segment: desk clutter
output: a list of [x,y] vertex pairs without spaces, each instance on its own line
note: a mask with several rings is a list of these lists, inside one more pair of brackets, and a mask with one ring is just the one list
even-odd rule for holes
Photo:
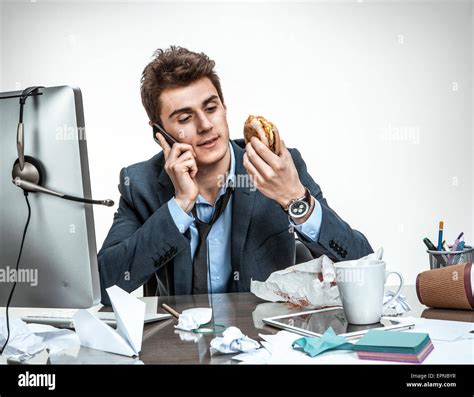
[[[297,333],[294,323],[273,335],[258,334],[263,341],[252,340],[233,324],[215,324],[213,308],[200,307],[184,310],[180,313],[164,303],[161,307],[176,318],[173,325],[177,332],[199,337],[207,341],[210,354],[229,354],[231,359],[254,364],[322,364],[329,363],[348,364],[385,362],[392,363],[449,363],[450,356],[463,363],[473,363],[472,348],[474,341],[474,328],[471,323],[402,317],[411,309],[401,292],[404,285],[403,275],[386,269],[382,248],[376,252],[360,259],[335,263],[325,256],[272,273],[266,281],[251,281],[251,293],[268,302],[261,305],[283,305],[301,309],[335,307],[342,313],[339,317],[320,322],[321,330],[318,334]],[[116,319],[117,329],[102,322],[88,310],[78,310],[73,316],[75,332],[37,324],[26,324],[14,318],[12,338],[5,353],[10,359],[23,362],[33,359],[46,350],[53,356],[72,346],[78,351],[81,346],[116,354],[124,358],[138,357],[142,347],[145,312],[145,303],[116,286],[107,289]],[[469,258],[465,254],[470,247],[466,246],[459,235],[452,247],[461,249],[459,256],[453,259],[457,251],[438,251],[445,266],[434,266],[416,277],[416,290],[419,301],[430,308],[461,309],[474,309],[472,263],[456,263],[457,258]],[[355,339],[337,329],[336,324],[344,320],[359,333]],[[385,285],[388,275],[394,273],[400,280],[397,291],[385,291]],[[202,334],[212,335],[212,339],[202,338]],[[0,331],[5,328],[0,316]],[[0,342],[5,336],[0,332]],[[399,323],[405,326],[392,326]],[[185,337],[181,340],[194,340]]]
[[433,345],[429,336],[427,333],[407,333],[396,331],[369,330],[364,336],[354,343],[349,342],[345,337],[336,335],[330,327],[321,338],[309,337],[304,337],[296,340],[292,343],[293,348],[301,350],[310,356],[314,357],[322,353],[332,349],[343,350],[352,350],[356,352],[358,358],[364,360],[373,360],[403,362],[407,363],[418,364],[422,363],[433,350]]
[[403,331],[387,331],[375,330],[369,331],[357,343],[335,334],[332,330],[328,329],[323,338],[302,337],[295,333],[284,330],[272,335],[260,333],[262,348],[248,353],[239,354],[231,358],[247,364],[312,364],[316,365],[339,364],[446,364],[473,364],[474,328],[472,323],[456,321],[435,320],[411,317],[402,317],[403,321],[415,324],[414,329]]
[[459,233],[459,234],[452,244],[447,244],[446,240],[443,239],[444,233],[444,221],[439,221],[438,240],[437,245],[434,245],[430,239],[426,237],[422,240],[427,248],[427,252],[429,255],[430,269],[436,269],[459,264],[472,263],[474,259],[474,248],[470,245],[466,244],[464,240],[464,232]]
[[[363,360],[368,363],[380,362],[421,364],[427,362],[431,364],[459,363],[473,364],[474,328],[471,323],[400,317],[402,323],[414,325],[409,330],[367,329],[358,341],[333,330],[331,324],[327,324],[326,331],[318,336],[307,332],[299,332],[294,328],[310,329],[308,324],[297,324],[296,320],[274,335],[258,335],[263,339],[262,348],[250,353],[236,355],[234,359],[253,364],[355,364]],[[350,324],[357,324],[368,329],[381,317],[388,319],[387,315],[403,315],[411,309],[400,293],[404,278],[400,275],[400,288],[396,291],[383,291],[383,284],[389,273],[382,259],[383,249],[376,252],[358,260],[334,263],[329,258],[323,257],[274,273],[264,282],[252,282],[251,293],[270,302],[286,302],[301,308],[319,308],[329,304],[342,306],[346,318]],[[472,248],[464,243],[462,234],[448,247],[442,239],[442,225],[440,225],[440,252],[428,239],[424,240],[430,255],[431,270],[419,274],[416,281],[417,296],[421,303],[429,307],[473,309],[472,274]],[[376,276],[376,268],[380,268],[380,276]],[[359,314],[369,312],[370,316],[365,317]],[[366,301],[377,302],[371,306]],[[471,262],[461,263],[470,258]],[[301,337],[298,333],[309,335]]]
[[115,285],[106,289],[112,305],[117,321],[117,330],[113,328],[101,321],[88,311],[84,309],[78,310],[74,316],[74,325],[82,346],[131,357],[137,356],[141,350],[145,313],[145,303]]
[[243,352],[251,352],[256,350],[260,347],[260,343],[254,340],[243,334],[239,328],[232,326],[226,329],[222,334],[222,336],[218,336],[211,340],[210,344],[211,348],[211,354],[216,352],[225,354]]
[[474,258],[474,248],[464,242],[464,232],[459,233],[452,244],[447,244],[444,238],[444,222],[440,220],[438,228],[438,239],[436,247],[429,238],[425,237],[423,241],[427,248],[427,252],[429,256],[430,270],[422,272],[416,277],[416,291],[420,303],[432,308],[455,309],[474,310],[474,276],[472,266]]
[[[386,264],[382,261],[383,253],[383,248],[379,248],[376,252],[360,259],[335,263],[328,257],[324,255],[306,262],[295,265],[279,271],[273,272],[264,282],[252,280],[250,290],[254,295],[266,301],[273,302],[285,302],[297,307],[306,308],[317,308],[342,305],[341,296],[341,287],[348,284],[347,281],[353,281],[363,288],[363,283],[369,281],[369,275],[364,269]],[[406,313],[411,309],[401,292],[403,281],[397,292],[389,291],[384,292],[381,288],[381,305],[384,311],[384,315],[397,316]]]
[[[39,324],[28,324],[19,318],[11,318],[9,323],[10,331],[10,338],[2,356],[11,362],[18,363],[29,361],[47,351],[46,361],[49,355],[50,360],[63,354],[66,350],[78,352],[80,348],[80,341],[78,335],[74,332],[68,329],[60,329],[49,325]],[[0,344],[4,345],[7,335],[6,316],[0,316]]]

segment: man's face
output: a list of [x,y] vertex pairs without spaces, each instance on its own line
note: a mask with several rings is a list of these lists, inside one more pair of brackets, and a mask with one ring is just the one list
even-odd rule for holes
[[164,129],[180,142],[192,145],[196,153],[196,161],[198,165],[209,165],[220,161],[225,155],[228,149],[229,131],[226,116],[226,108],[221,102],[216,89],[208,78],[203,78],[183,87],[167,89],[160,94],[161,108],[160,116]]

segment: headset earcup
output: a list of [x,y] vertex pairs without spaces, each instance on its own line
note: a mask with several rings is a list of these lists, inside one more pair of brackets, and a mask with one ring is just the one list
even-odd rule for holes
[[19,163],[19,159],[16,160],[13,166],[12,177],[14,180],[17,176],[24,180],[42,186],[45,180],[45,170],[41,162],[33,157],[29,156],[24,156],[25,160],[25,165],[23,169],[24,170],[20,170]]
[[40,160],[36,159],[33,157],[29,156],[25,156],[26,161],[35,166],[38,171],[39,176],[39,180],[37,184],[41,186],[45,183],[46,175],[45,169]]

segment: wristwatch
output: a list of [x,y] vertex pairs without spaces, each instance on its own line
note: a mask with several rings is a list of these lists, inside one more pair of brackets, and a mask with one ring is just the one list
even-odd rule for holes
[[308,188],[305,186],[305,195],[301,197],[294,199],[290,200],[290,201],[284,209],[292,218],[302,218],[307,214],[310,209],[311,205],[311,194]]

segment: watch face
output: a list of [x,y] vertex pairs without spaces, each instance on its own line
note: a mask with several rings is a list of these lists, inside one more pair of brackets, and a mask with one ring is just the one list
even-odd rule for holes
[[298,200],[291,204],[288,210],[291,217],[295,218],[299,218],[305,216],[307,213],[309,209],[309,205],[306,201],[300,200]]

